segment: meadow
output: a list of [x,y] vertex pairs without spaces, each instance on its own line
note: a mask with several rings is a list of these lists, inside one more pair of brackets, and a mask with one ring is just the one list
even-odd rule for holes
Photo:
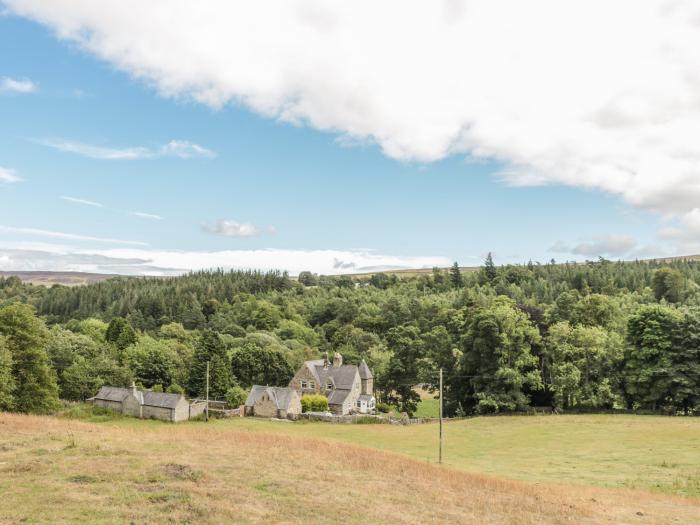
[[[415,426],[300,424],[244,419],[178,424],[84,415],[99,422],[54,417],[0,414],[0,523],[320,523],[609,523],[700,523],[700,500],[624,488],[612,489],[550,482],[567,478],[563,471],[554,476],[546,467],[529,473],[535,484],[475,472],[493,463],[493,471],[506,471],[505,457],[514,458],[529,446],[546,450],[546,444],[523,443],[515,450],[499,449],[506,441],[478,445],[476,437],[501,436],[555,435],[544,430],[560,418],[486,418],[449,424],[448,464],[442,467],[431,463],[420,447],[432,445],[434,425]],[[695,420],[679,420],[688,427],[666,418],[672,425],[671,445],[660,444],[659,458],[675,451],[686,461],[698,461],[686,447],[694,445]],[[629,432],[603,418],[589,435],[611,431],[627,435],[650,430],[649,441],[658,437],[655,419],[629,419]],[[618,464],[645,477],[644,464],[654,465],[637,457],[639,443],[633,444],[632,452],[624,456],[625,444],[614,446]],[[515,463],[508,477],[519,477],[527,462]],[[570,458],[589,470],[597,460],[595,455],[584,464],[575,453]],[[580,454],[583,436],[578,434],[569,447]],[[596,479],[595,468],[585,481],[605,485],[605,476]],[[562,453],[555,448],[547,459],[562,463]],[[590,426],[583,418],[568,427]],[[460,444],[457,430],[470,439]],[[609,436],[604,438],[611,447],[615,440]],[[492,459],[480,457],[488,449]],[[454,455],[464,448],[464,458]]]

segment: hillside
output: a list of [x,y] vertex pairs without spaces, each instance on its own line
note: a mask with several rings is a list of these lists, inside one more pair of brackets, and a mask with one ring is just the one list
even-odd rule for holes
[[45,271],[0,271],[0,277],[9,277],[13,276],[17,277],[26,283],[37,285],[51,286],[57,284],[67,286],[72,286],[89,284],[99,282],[116,276],[109,274],[105,274],[67,271],[63,272]]
[[623,490],[524,484],[440,467],[401,456],[357,446],[288,435],[276,435],[200,423],[173,425],[139,421],[134,424],[92,424],[48,417],[0,414],[0,523],[164,523],[300,523],[507,523],[530,524],[555,523],[699,523],[700,511],[698,503],[675,497]]

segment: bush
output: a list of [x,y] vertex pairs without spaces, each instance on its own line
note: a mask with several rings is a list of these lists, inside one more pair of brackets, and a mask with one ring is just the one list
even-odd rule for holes
[[233,408],[239,407],[245,403],[247,397],[247,393],[244,389],[239,386],[234,386],[229,389],[226,394],[226,401],[229,406]]
[[172,383],[166,390],[167,393],[180,394],[184,395],[185,393],[184,388],[179,385],[176,383]]
[[152,392],[158,393],[162,393],[164,390],[163,391],[163,386],[160,384],[156,384],[151,388]]
[[325,396],[321,395],[305,395],[301,397],[302,412],[324,412],[328,411],[328,400]]
[[390,413],[392,409],[391,405],[387,403],[381,402],[377,402],[376,404],[376,408],[377,412],[386,413]]

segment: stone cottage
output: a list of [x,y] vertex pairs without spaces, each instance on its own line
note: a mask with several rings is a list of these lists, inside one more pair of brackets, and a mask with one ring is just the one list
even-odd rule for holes
[[206,402],[196,402],[190,403],[182,394],[162,393],[138,390],[135,386],[127,388],[108,386],[103,386],[95,396],[89,399],[94,405],[120,412],[129,416],[147,419],[156,419],[175,422],[188,420],[204,413]]
[[274,387],[254,385],[245,403],[245,415],[250,416],[271,417],[284,419],[285,418],[295,419],[302,411],[300,397],[294,389],[287,387]]
[[305,394],[322,394],[328,398],[329,410],[334,414],[344,415],[355,412],[364,413],[372,413],[375,409],[376,401],[373,395],[373,376],[364,359],[359,365],[344,365],[342,355],[336,352],[331,363],[327,357],[319,360],[306,361],[297,372],[289,384],[301,396]]

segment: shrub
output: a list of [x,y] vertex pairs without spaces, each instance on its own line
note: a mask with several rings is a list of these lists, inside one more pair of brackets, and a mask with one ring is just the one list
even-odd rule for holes
[[328,411],[328,400],[325,396],[321,395],[305,395],[301,397],[302,412],[324,412]]
[[390,413],[392,409],[391,405],[387,403],[381,402],[377,402],[376,404],[376,408],[377,412],[386,413]]
[[157,393],[161,393],[165,390],[163,390],[163,386],[160,384],[156,384],[152,387],[151,391]]
[[176,383],[172,383],[166,390],[167,393],[182,394],[184,395],[185,392],[183,387],[182,387]]
[[247,397],[247,393],[244,389],[239,386],[234,386],[227,390],[226,397],[226,401],[229,406],[235,408],[239,407],[245,403]]

